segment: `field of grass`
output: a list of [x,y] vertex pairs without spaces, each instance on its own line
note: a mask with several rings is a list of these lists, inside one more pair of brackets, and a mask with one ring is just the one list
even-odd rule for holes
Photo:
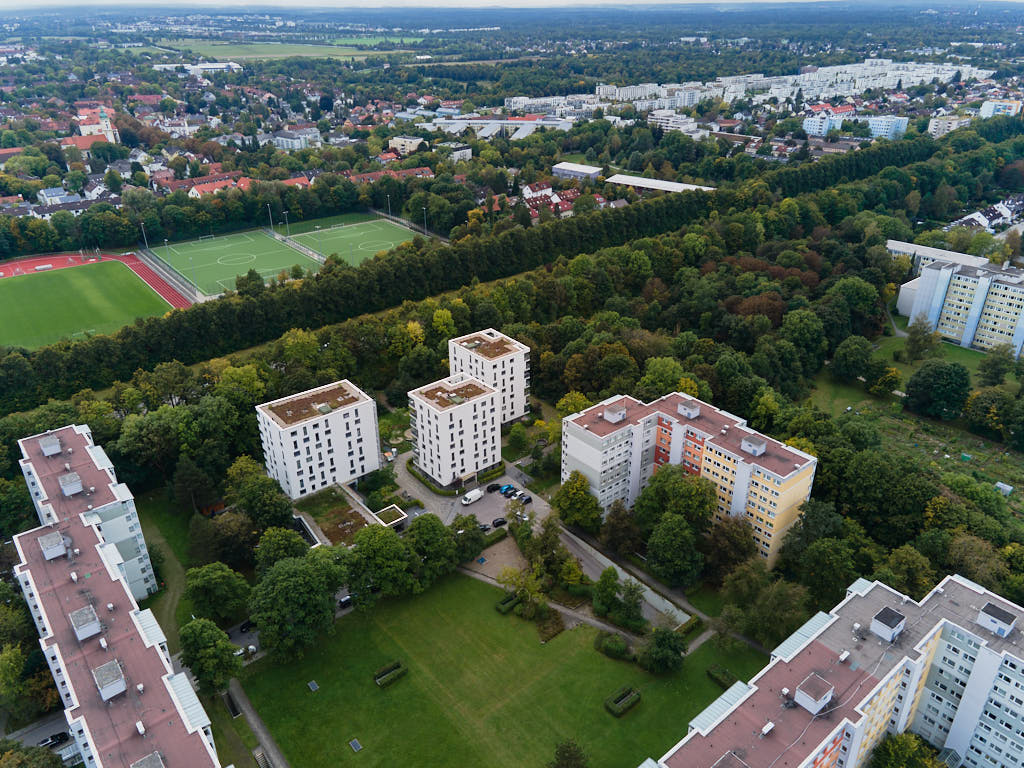
[[416,43],[420,42],[425,38],[414,36],[354,36],[340,38],[330,41],[334,46],[352,46],[356,47],[369,46],[375,46],[385,42],[398,44],[409,43]]
[[289,234],[293,236],[306,233],[313,232],[318,228],[327,228],[337,224],[352,224],[377,220],[377,215],[371,212],[355,211],[321,218],[292,222],[286,226],[284,222],[275,223],[274,230],[279,234],[284,235]]
[[243,715],[233,719],[222,698],[218,696],[202,696],[201,701],[211,721],[211,727],[218,754],[222,765],[233,765],[237,768],[256,768],[256,763],[251,751],[260,744]]
[[292,239],[324,256],[335,254],[347,263],[356,266],[380,252],[389,250],[404,242],[412,240],[415,235],[411,231],[384,219],[378,219],[354,224],[348,224],[342,227],[316,230],[297,235],[293,232]]
[[[90,334],[111,333],[141,317],[160,315],[170,310],[168,303],[121,262],[108,261],[0,279],[0,346],[22,346],[31,349],[55,342],[63,338],[75,338]],[[11,268],[0,264],[0,273]]]
[[220,42],[212,40],[185,38],[183,39],[165,39],[158,41],[157,45],[182,51],[187,50],[212,60],[232,60],[277,59],[293,57],[323,57],[349,59],[357,59],[383,54],[350,46],[266,42],[254,43]]
[[724,606],[724,602],[719,590],[706,584],[687,592],[687,598],[695,607],[709,616],[716,617],[720,615]]
[[406,438],[405,433],[410,428],[410,414],[408,408],[397,408],[379,416],[378,425],[382,446],[394,449],[400,454],[412,449],[412,443]]
[[[711,663],[722,663],[742,679],[749,679],[768,659],[750,650],[725,655],[709,642],[688,657],[680,673],[655,678],[633,664],[610,660],[593,649],[594,629],[582,625],[541,644],[535,626],[515,617],[499,615],[492,606],[502,591],[466,577],[453,575],[419,596],[384,603],[367,613],[351,613],[301,659],[278,663],[267,658],[249,666],[243,674],[243,686],[292,765],[313,768],[324,766],[462,765],[541,766],[551,759],[556,742],[572,737],[588,752],[592,768],[621,768],[659,757],[685,734],[686,722],[722,692],[704,673]],[[604,711],[603,699],[626,684],[641,689],[642,703],[619,720]],[[374,671],[397,659],[409,667],[408,675],[389,688],[378,689],[373,681]],[[356,755],[347,744],[357,738],[364,749]],[[312,693],[306,683],[315,679],[320,689]]]
[[208,295],[216,295],[235,287],[235,277],[255,268],[266,280],[297,264],[304,269],[319,269],[320,264],[294,248],[259,231],[251,231],[218,236],[212,239],[187,241],[151,248],[159,257]]

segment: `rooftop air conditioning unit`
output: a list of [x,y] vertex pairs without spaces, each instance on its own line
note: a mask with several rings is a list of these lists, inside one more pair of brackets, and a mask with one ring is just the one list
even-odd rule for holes
[[140,735],[145,735],[146,729],[142,721],[140,720],[136,722],[135,726],[137,730]]
[[775,726],[774,722],[768,721],[761,730],[761,735],[762,737],[766,736],[771,733]]
[[845,663],[851,654],[848,650],[844,650],[838,657],[838,661],[841,663]]
[[77,583],[78,581],[78,576],[77,572],[72,571],[70,575],[72,582]]
[[70,471],[71,467],[69,463],[65,462],[64,467],[65,471]]
[[105,638],[101,637],[99,641],[99,644],[102,650],[107,650],[108,646],[107,640]]

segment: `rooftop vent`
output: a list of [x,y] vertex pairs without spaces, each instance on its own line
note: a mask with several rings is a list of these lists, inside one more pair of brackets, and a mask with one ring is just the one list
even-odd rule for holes
[[700,413],[700,405],[697,403],[683,402],[678,405],[677,409],[678,413],[688,419],[694,419],[699,417]]
[[834,691],[834,686],[821,676],[812,672],[800,684],[796,689],[795,700],[798,704],[813,715],[819,714],[831,701]]
[[113,612],[115,608],[114,603],[110,602],[108,602],[106,607],[107,607],[108,612]]
[[58,480],[62,493],[65,497],[69,497],[84,490],[81,478],[77,472],[70,472],[60,476]]
[[893,642],[904,629],[906,621],[906,617],[902,614],[888,607],[883,607],[873,618],[870,627],[871,632],[886,642]]
[[137,730],[140,735],[145,735],[146,731],[145,726],[141,720],[138,720],[135,725]]
[[90,604],[69,613],[69,618],[77,639],[82,641],[98,634],[102,630],[101,625],[95,610]]
[[762,737],[766,736],[772,732],[775,726],[774,722],[768,721],[761,730],[761,735]]
[[44,457],[48,457],[56,455],[61,452],[61,441],[59,437],[55,435],[46,435],[39,440],[39,446]]
[[106,639],[102,637],[99,640],[99,644],[102,650],[106,651],[108,648],[108,643]]
[[621,406],[612,407],[606,408],[603,414],[603,418],[610,423],[620,423],[626,419],[626,409]]
[[39,537],[38,542],[46,561],[55,559],[64,555],[66,551],[63,535],[59,532],[54,531]]
[[979,612],[977,622],[981,626],[999,637],[1006,637],[1012,632],[1016,621],[1016,615],[991,602],[987,602]]
[[144,691],[145,687],[143,683],[140,683],[136,685],[137,692],[141,695]]
[[766,439],[762,437],[754,435],[745,436],[741,441],[741,450],[755,457],[763,455],[766,451],[767,443]]
[[92,670],[92,674],[103,701],[107,701],[117,695],[126,691],[126,684],[123,672],[118,661],[114,659]]

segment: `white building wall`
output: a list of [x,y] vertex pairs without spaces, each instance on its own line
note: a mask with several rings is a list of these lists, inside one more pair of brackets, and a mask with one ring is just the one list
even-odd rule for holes
[[[529,347],[489,327],[475,334],[449,340],[449,366],[451,374],[462,373],[472,376],[496,390],[502,424],[521,418],[529,412],[530,354]],[[494,358],[489,358],[463,345],[464,340],[475,336],[483,336],[494,339],[504,339],[514,349],[507,354]]]

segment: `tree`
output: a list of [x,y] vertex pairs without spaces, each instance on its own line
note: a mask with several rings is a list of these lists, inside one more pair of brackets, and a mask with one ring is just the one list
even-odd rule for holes
[[186,572],[184,595],[192,604],[195,615],[223,622],[237,618],[244,609],[250,596],[250,587],[243,577],[221,562],[215,562],[196,568],[191,568]]
[[628,625],[644,624],[643,611],[643,606],[645,599],[645,592],[643,587],[639,582],[627,578],[622,584],[619,597],[620,606],[616,617],[620,624]]
[[682,637],[669,628],[660,626],[654,628],[649,639],[640,651],[637,658],[638,664],[648,671],[657,674],[664,674],[678,670],[682,667],[686,645]]
[[292,521],[292,502],[285,496],[276,480],[266,475],[262,467],[249,456],[240,456],[228,470],[225,488],[225,500],[239,511],[247,515],[259,530],[263,531],[271,527],[287,527]]
[[522,607],[522,616],[527,619],[533,619],[539,611],[546,609],[547,604],[542,588],[542,581],[536,568],[522,568],[504,567],[497,577],[498,583],[520,599]]
[[678,384],[685,374],[685,370],[679,361],[672,357],[653,357],[647,360],[644,374],[638,382],[634,391],[635,396],[645,401],[651,401],[677,390]]
[[725,603],[734,605],[744,609],[754,604],[762,592],[774,581],[763,560],[759,559],[752,559],[739,565],[725,578],[721,592]]
[[758,552],[751,527],[745,519],[728,516],[715,522],[700,545],[705,559],[705,575],[713,584],[719,584],[741,563],[753,558]]
[[970,389],[970,375],[965,365],[937,360],[926,360],[909,379],[906,386],[906,404],[909,409],[923,415],[937,418],[950,419],[956,418],[962,411]]
[[938,356],[941,352],[941,336],[935,331],[923,316],[912,320],[907,329],[907,338],[904,350],[904,355],[908,363],[931,357]]
[[906,544],[892,551],[876,573],[875,578],[912,597],[916,600],[920,600],[932,587],[935,581],[935,576],[929,560],[910,544]]
[[590,492],[589,480],[580,471],[573,471],[552,498],[551,503],[558,512],[563,521],[568,525],[576,525],[591,533],[596,533],[601,525],[601,508],[599,502]]
[[832,538],[822,538],[811,544],[804,553],[800,581],[808,590],[812,599],[819,607],[826,608],[833,606],[841,600],[847,587],[858,577],[850,548],[843,540]]
[[966,533],[961,533],[953,538],[949,545],[947,557],[950,569],[994,591],[998,591],[1009,574],[1006,564],[989,542],[974,535]]
[[790,635],[803,624],[807,617],[807,591],[805,587],[782,580],[778,580],[770,584],[759,593],[755,601],[744,611],[742,631],[764,645],[771,647]]
[[227,634],[209,619],[199,618],[191,621],[181,628],[180,635],[182,654],[182,663],[189,668],[195,677],[201,693],[210,694],[224,690],[229,680],[242,669],[241,658],[235,655],[236,648],[230,641]]
[[213,503],[217,498],[217,493],[215,485],[208,475],[194,463],[190,456],[184,455],[178,461],[173,478],[173,486],[175,498],[180,506],[190,509],[195,512]]
[[615,612],[619,609],[619,576],[617,570],[609,565],[601,574],[592,591],[592,602],[595,613],[600,616]]
[[695,533],[702,533],[708,529],[718,502],[716,488],[709,480],[692,475],[681,465],[664,464],[655,472],[637,499],[633,509],[635,522],[643,533],[648,534],[661,519],[664,512],[681,516]]
[[414,519],[404,536],[405,542],[412,551],[414,568],[420,589],[425,589],[441,577],[453,571],[458,563],[455,536],[435,514],[423,514]]
[[548,768],[589,768],[589,762],[583,750],[575,741],[567,740],[556,745],[554,759],[548,763]]
[[2,739],[0,743],[0,768],[62,768],[63,763],[58,754],[50,749],[34,746],[25,746],[12,740]]
[[600,531],[600,543],[607,549],[616,554],[631,554],[639,550],[643,542],[641,533],[634,521],[633,515],[621,499],[616,499],[610,506]]
[[24,701],[26,690],[24,675],[26,660],[25,653],[19,645],[13,644],[7,644],[0,651],[0,706],[9,711]]
[[355,603],[361,607],[371,607],[376,601],[378,593],[387,596],[396,596],[413,592],[417,585],[413,570],[413,555],[405,541],[391,527],[375,525],[360,529],[354,536],[354,546],[349,555],[349,588]]
[[[307,558],[290,558],[276,562],[253,589],[250,601],[250,616],[259,628],[261,643],[281,659],[303,654],[303,650],[314,643],[322,632],[329,628],[334,617],[334,591],[323,570]],[[361,531],[377,529],[390,531],[391,529],[374,526]]]
[[309,551],[309,546],[299,533],[293,530],[275,527],[270,527],[263,533],[256,548],[256,571],[258,576],[263,574],[275,563],[280,560],[291,557],[302,557]]
[[107,170],[103,181],[108,190],[115,195],[119,195],[122,190],[123,182],[120,173],[111,168]]
[[479,556],[483,549],[486,537],[484,533],[479,529],[479,523],[474,515],[458,515],[449,526],[449,530],[452,532],[456,546],[456,556],[457,562],[462,563],[472,560]]
[[861,336],[854,335],[847,338],[838,345],[834,354],[831,365],[831,373],[833,377],[841,381],[853,381],[866,374],[868,365],[872,352],[871,342]]
[[1001,344],[989,349],[978,365],[978,374],[981,385],[987,387],[996,387],[1002,385],[1007,374],[1014,370],[1015,358],[1012,347],[1008,344]]
[[563,418],[591,407],[592,403],[583,393],[576,391],[570,391],[556,403],[556,410],[561,418]]
[[653,531],[648,542],[647,555],[647,563],[652,573],[673,587],[684,586],[694,583],[699,576],[703,563],[703,557],[697,549],[692,529],[684,517],[669,512],[665,514]]
[[869,768],[942,768],[944,764],[937,759],[929,746],[918,736],[909,732],[898,734],[888,734],[872,752]]
[[511,456],[519,457],[525,454],[529,447],[529,437],[526,428],[522,424],[516,423],[509,429],[507,446]]

